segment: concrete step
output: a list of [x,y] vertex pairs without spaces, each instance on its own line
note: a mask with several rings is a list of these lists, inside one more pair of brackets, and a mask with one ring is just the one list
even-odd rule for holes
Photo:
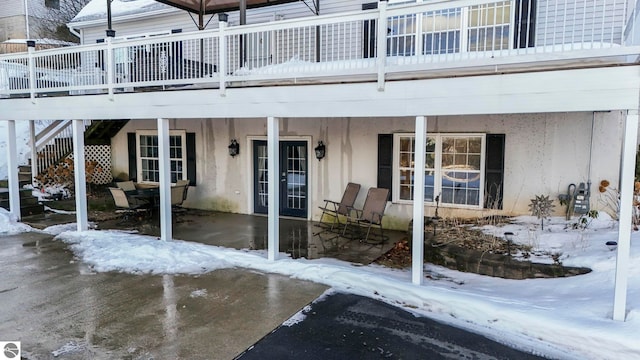
[[[19,189],[20,196],[21,216],[27,216],[39,214],[44,214],[44,206],[39,203],[38,199],[32,195],[32,190],[28,189]],[[10,211],[9,192],[7,188],[0,188],[0,207]]]
[[[45,212],[44,209],[44,205],[37,203],[28,205],[21,203],[21,216],[29,216],[33,215],[42,214]],[[10,210],[10,206],[8,204],[4,204],[4,202],[0,202],[0,207],[1,207],[9,211]]]
[[[28,185],[32,183],[31,176],[27,177],[29,178],[20,179],[20,176],[19,179],[19,187],[21,188],[26,185]],[[8,180],[0,180],[0,188],[8,188]]]
[[[28,189],[20,189],[19,191],[21,200],[22,198],[28,198],[32,197],[32,190]],[[5,199],[9,199],[9,190],[6,188],[0,188],[0,200]]]
[[21,208],[21,215],[22,217],[40,214],[44,214],[44,205],[40,204],[35,204],[33,205],[22,205]]

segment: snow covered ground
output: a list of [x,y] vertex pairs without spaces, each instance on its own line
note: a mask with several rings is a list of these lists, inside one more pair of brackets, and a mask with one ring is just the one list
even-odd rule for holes
[[[640,325],[640,232],[632,233],[627,320],[623,322],[612,321],[613,288],[616,252],[608,249],[605,242],[617,239],[617,223],[602,213],[598,219],[593,219],[586,229],[572,229],[563,218],[552,218],[543,231],[538,228],[538,220],[532,217],[519,217],[503,228],[485,227],[484,231],[495,233],[514,232],[516,242],[534,246],[538,250],[559,254],[563,265],[591,267],[592,273],[568,278],[548,279],[508,280],[459,272],[436,266],[425,265],[427,276],[422,286],[412,285],[409,271],[389,269],[374,265],[358,266],[333,259],[289,259],[285,253],[275,262],[268,261],[265,251],[236,250],[177,240],[165,242],[152,237],[127,232],[91,230],[77,233],[72,225],[55,226],[44,231],[57,235],[56,239],[68,244],[76,256],[98,272],[116,271],[138,274],[199,274],[223,268],[239,268],[280,274],[325,284],[337,291],[352,293],[378,299],[403,308],[419,316],[426,316],[479,333],[516,348],[552,358],[567,359],[640,359],[640,342],[638,336]],[[9,215],[0,209],[0,234],[35,231],[10,219]]]

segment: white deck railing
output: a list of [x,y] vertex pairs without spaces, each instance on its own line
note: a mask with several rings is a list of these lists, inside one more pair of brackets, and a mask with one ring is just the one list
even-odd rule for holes
[[357,12],[278,21],[262,24],[228,27],[220,21],[219,29],[139,38],[109,39],[104,43],[5,55],[0,55],[0,97],[19,96],[35,97],[43,93],[69,95],[131,91],[137,88],[162,88],[203,84],[210,87],[242,86],[244,81],[267,80],[295,80],[303,78],[338,79],[343,82],[349,76],[367,76],[378,81],[381,89],[388,74],[484,66],[528,64],[536,62],[612,58],[622,62],[637,62],[640,45],[637,0],[557,0],[537,1],[537,6],[531,8],[526,0],[456,0],[452,1],[432,1],[420,4],[388,6],[382,1],[378,9]]
[[[73,147],[73,141],[72,120],[56,120],[50,122],[49,126],[39,132],[35,138],[36,142],[35,146],[37,155],[32,158],[32,161],[35,161],[35,175],[39,175],[46,171],[53,171],[52,167],[61,163],[68,155],[72,153]],[[84,120],[85,129],[91,125],[91,120]]]

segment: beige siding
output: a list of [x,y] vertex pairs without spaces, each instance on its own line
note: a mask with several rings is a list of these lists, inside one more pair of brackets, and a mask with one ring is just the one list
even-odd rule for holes
[[[605,202],[597,191],[598,183],[606,179],[612,184],[618,184],[619,163],[610,159],[618,159],[624,118],[622,113],[614,111],[599,113],[567,113],[467,116],[441,116],[428,118],[427,132],[432,133],[493,133],[506,134],[503,211],[485,210],[472,210],[440,206],[439,215],[447,217],[469,217],[489,215],[489,211],[507,215],[528,214],[530,199],[543,193],[556,201],[558,194],[565,193],[569,184],[592,181],[591,208],[606,211]],[[357,182],[364,188],[355,204],[361,207],[368,188],[377,186],[377,134],[413,133],[415,118],[282,118],[280,139],[307,140],[309,149],[309,208],[311,218],[317,220],[319,214],[317,208],[323,204],[323,199],[339,199],[347,182]],[[245,213],[252,213],[253,188],[251,139],[266,139],[266,119],[173,119],[170,128],[196,133],[197,186],[191,189],[185,206]],[[156,120],[133,120],[112,141],[113,175],[118,176],[128,171],[127,132],[133,132],[137,129],[156,129]],[[412,204],[394,202],[387,209],[387,226],[404,230],[412,215]],[[312,148],[322,139],[327,145],[327,156],[321,161],[314,160]],[[242,150],[239,156],[229,157],[227,146],[232,138],[238,139]],[[564,210],[556,202],[556,214],[561,215]],[[426,214],[432,216],[434,209],[427,205]]]
[[[600,42],[608,44],[622,44],[622,25],[625,21],[627,5],[626,0],[578,0],[571,2],[560,0],[540,0],[538,4],[536,28],[536,45],[540,45]],[[619,25],[614,26],[614,22]]]
[[25,15],[24,6],[24,0],[4,0],[0,2],[0,19],[13,16],[20,15]]

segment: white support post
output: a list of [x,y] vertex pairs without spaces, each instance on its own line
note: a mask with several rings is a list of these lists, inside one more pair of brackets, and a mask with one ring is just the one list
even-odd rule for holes
[[113,52],[112,37],[106,37],[106,44],[107,47],[106,52],[106,72],[107,70],[106,77],[107,82],[108,96],[110,101],[114,101],[114,93],[115,71],[115,65],[113,59]]
[[638,110],[631,110],[627,113],[624,130],[624,140],[622,156],[622,165],[620,189],[620,205],[619,228],[615,277],[614,294],[613,319],[619,321],[624,321],[626,316],[626,307],[628,280],[629,259],[630,253],[630,242],[632,226],[632,217],[633,197],[635,170],[637,137],[639,117]]
[[[416,21],[414,37],[415,51],[415,55],[419,56],[423,55],[424,51],[424,45],[423,36],[424,32],[423,27],[423,23],[424,15],[418,14],[416,18]],[[417,0],[418,4],[422,2],[422,0]]]
[[376,54],[377,64],[377,83],[378,91],[383,91],[385,87],[386,55],[387,57],[387,21],[388,23],[386,12],[387,4],[387,0],[381,0],[378,4],[378,9],[379,13],[377,31],[377,50]]
[[228,17],[227,14],[219,14],[219,35],[218,68],[219,84],[220,96],[226,96],[226,78],[227,52],[226,39],[225,30],[227,26]]
[[412,283],[416,285],[421,285],[424,277],[424,196],[426,145],[426,117],[422,116],[417,116],[415,120],[415,146],[414,150],[415,154],[414,161],[413,225],[412,246]]
[[172,224],[171,201],[170,155],[169,152],[170,148],[169,137],[169,119],[157,118],[159,155],[160,207],[160,217],[161,239],[165,241],[172,240]]
[[88,220],[87,203],[86,178],[84,140],[84,132],[85,128],[83,120],[73,120],[72,124],[73,136],[74,175],[75,187],[76,213],[77,231],[86,231],[88,228]]
[[29,81],[30,95],[31,101],[34,105],[36,102],[35,92],[36,86],[36,69],[34,56],[35,48],[30,46],[28,48],[28,57],[29,77]]
[[277,260],[279,252],[279,186],[280,182],[279,151],[279,119],[274,117],[268,117],[267,122],[267,137],[268,177],[268,260],[273,261]]
[[31,156],[30,160],[31,164],[31,170],[32,180],[31,178],[32,185],[35,185],[36,176],[38,175],[38,166],[37,159],[38,159],[36,142],[35,123],[34,119],[29,121],[30,142]]
[[8,175],[9,197],[10,214],[17,220],[21,219],[19,185],[17,157],[16,131],[15,120],[7,120],[7,159]]

